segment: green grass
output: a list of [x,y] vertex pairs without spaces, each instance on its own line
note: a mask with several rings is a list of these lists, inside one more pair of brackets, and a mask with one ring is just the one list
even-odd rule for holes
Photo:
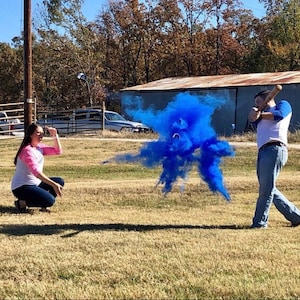
[[[79,139],[62,139],[64,154],[58,157],[46,157],[45,172],[49,175],[58,175],[64,177],[66,184],[63,197],[58,198],[49,215],[36,211],[33,215],[17,214],[12,205],[14,199],[10,190],[10,180],[14,170],[12,161],[21,140],[0,140],[1,164],[0,232],[1,244],[0,269],[0,299],[300,299],[300,259],[299,228],[292,228],[273,206],[271,210],[269,228],[265,230],[248,230],[254,211],[258,188],[255,170],[256,148],[251,146],[236,146],[236,156],[224,159],[222,166],[224,181],[233,200],[229,204],[220,195],[211,193],[199,177],[196,170],[192,171],[182,194],[178,183],[166,198],[161,194],[161,186],[155,187],[161,168],[149,169],[137,164],[99,163],[117,154],[137,151],[142,144],[138,142],[104,141]],[[289,161],[278,179],[278,187],[292,201],[300,207],[299,190],[300,150],[290,148]]]

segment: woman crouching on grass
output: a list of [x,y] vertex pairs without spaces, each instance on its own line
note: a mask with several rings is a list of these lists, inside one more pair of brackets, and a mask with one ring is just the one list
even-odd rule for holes
[[59,177],[48,177],[43,173],[44,159],[44,155],[58,155],[62,153],[62,149],[58,134],[56,129],[52,127],[46,127],[54,142],[54,146],[48,146],[42,143],[44,132],[42,127],[36,124],[30,124],[27,129],[23,140],[18,151],[17,152],[14,161],[16,168],[15,173],[12,179],[11,186],[12,192],[17,199],[14,204],[20,212],[28,212],[27,207],[40,207],[40,211],[51,212],[48,208],[54,204],[57,195],[61,196],[64,184],[64,180]]

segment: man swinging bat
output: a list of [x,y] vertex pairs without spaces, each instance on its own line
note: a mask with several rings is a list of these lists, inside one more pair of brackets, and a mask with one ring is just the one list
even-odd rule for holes
[[262,91],[254,96],[255,105],[249,113],[248,119],[256,125],[257,129],[257,145],[258,151],[256,168],[259,185],[259,193],[251,228],[267,228],[269,212],[273,202],[280,213],[290,222],[293,227],[300,225],[300,210],[283,195],[276,187],[276,180],[282,168],[286,163],[288,158],[287,141],[288,130],[292,114],[292,109],[289,103],[285,100],[281,100],[276,104],[274,97],[281,91],[282,87],[278,85],[271,90]]

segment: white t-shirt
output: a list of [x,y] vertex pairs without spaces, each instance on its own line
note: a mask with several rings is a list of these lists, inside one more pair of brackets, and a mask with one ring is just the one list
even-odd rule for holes
[[272,112],[274,116],[274,120],[269,120],[261,119],[257,124],[257,146],[258,148],[262,147],[266,143],[278,141],[283,143],[286,145],[288,144],[287,133],[288,135],[288,130],[292,114],[292,110],[290,105],[286,100],[281,100],[277,105],[265,111]]
[[62,149],[56,149],[55,147],[51,147],[41,143],[36,147],[32,147],[30,144],[24,147],[20,153],[17,159],[16,168],[15,173],[12,179],[11,185],[11,189],[13,190],[23,185],[39,185],[42,181],[36,177],[43,172],[44,160],[44,155],[57,155],[62,153]]

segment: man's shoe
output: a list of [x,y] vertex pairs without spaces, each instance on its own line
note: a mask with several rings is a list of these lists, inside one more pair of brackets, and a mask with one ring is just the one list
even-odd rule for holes
[[295,224],[290,225],[293,227],[296,227],[300,225],[300,222],[299,222]]
[[250,229],[267,229],[267,226],[256,226],[252,225],[251,224]]

